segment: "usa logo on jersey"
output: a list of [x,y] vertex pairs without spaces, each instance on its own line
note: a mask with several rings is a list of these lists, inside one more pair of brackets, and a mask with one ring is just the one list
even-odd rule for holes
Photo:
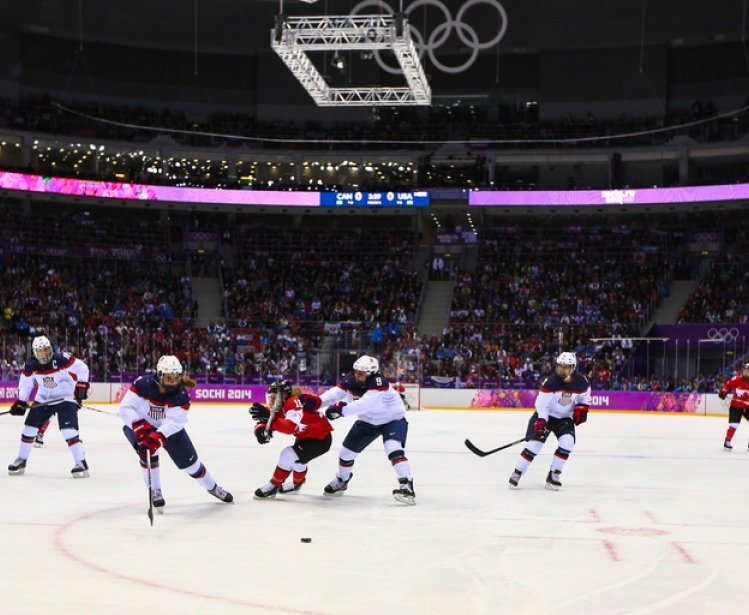
[[151,405],[149,409],[149,416],[155,420],[163,420],[165,417],[165,407],[155,406]]

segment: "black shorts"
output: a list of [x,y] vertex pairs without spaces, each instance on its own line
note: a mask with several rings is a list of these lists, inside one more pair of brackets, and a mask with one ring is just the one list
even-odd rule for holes
[[[168,437],[163,447],[164,449],[179,469],[185,469],[191,466],[199,459],[195,448],[190,438],[185,429],[181,430]],[[137,439],[131,427],[125,425],[123,428],[123,433],[134,449],[137,451],[138,447]]]
[[332,435],[329,433],[324,439],[307,439],[297,440],[292,447],[301,463],[306,465],[309,461],[322,455],[330,449],[332,444]]
[[383,441],[393,440],[400,443],[401,447],[405,448],[408,429],[408,421],[403,417],[381,425],[374,425],[358,419],[353,425],[343,441],[343,446],[352,451],[357,453],[361,452],[378,437],[382,437]]
[[[548,431],[554,434],[558,440],[562,435],[569,434],[576,440],[575,426],[572,418],[561,418],[549,417],[547,424]],[[527,439],[540,440],[545,442],[548,435],[543,438],[537,438],[535,434],[534,425],[538,418],[537,412],[534,412],[529,421],[526,434]]]
[[749,409],[744,408],[740,408],[732,406],[729,406],[729,416],[728,423],[740,423],[742,416],[749,422]]
[[35,407],[32,405],[24,422],[25,425],[39,428],[54,415],[57,415],[57,421],[60,429],[69,428],[79,430],[78,415],[78,411],[79,407],[75,402],[64,401],[50,406]]

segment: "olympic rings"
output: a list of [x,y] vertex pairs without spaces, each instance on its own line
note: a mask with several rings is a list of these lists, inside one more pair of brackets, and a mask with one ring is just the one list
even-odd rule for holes
[[[453,19],[450,10],[442,0],[414,0],[404,11],[409,18],[409,30],[421,60],[426,53],[434,66],[443,72],[456,75],[472,66],[478,56],[480,50],[487,49],[498,44],[505,35],[508,23],[507,14],[499,0],[468,0],[464,2]],[[468,10],[475,5],[484,5],[495,8],[498,14],[498,33],[488,41],[480,41],[479,36],[475,29],[463,20]],[[469,59],[457,66],[447,66],[436,58],[435,51],[447,42],[453,32],[471,52]],[[420,7],[433,7],[442,12],[445,21],[433,29],[426,38],[411,22],[410,17],[411,12]],[[383,0],[362,0],[351,11],[352,15],[361,14],[362,9],[372,7],[383,13],[395,14],[395,11]],[[392,74],[402,74],[400,68],[393,68],[383,61],[378,51],[374,51],[374,56],[377,63],[383,70]]]
[[732,343],[738,338],[740,331],[734,327],[732,328],[723,328],[719,329],[715,328],[710,328],[707,333],[708,338],[717,342]]

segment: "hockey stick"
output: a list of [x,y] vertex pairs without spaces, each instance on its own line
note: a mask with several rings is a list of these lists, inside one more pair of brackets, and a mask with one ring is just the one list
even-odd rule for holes
[[495,453],[520,443],[528,441],[529,438],[527,436],[522,438],[504,445],[497,448],[486,451],[484,451],[478,448],[468,439],[465,440],[464,444],[470,451],[479,456],[482,457]]
[[[484,451],[478,448],[467,438],[464,443],[468,449],[475,454],[481,457],[487,456],[513,446],[522,442],[526,442],[535,436],[526,436],[522,438],[504,445],[497,448],[486,451]],[[545,439],[550,432],[546,430],[541,438]]]
[[90,406],[83,404],[79,403],[78,402],[79,408],[84,409],[90,410],[96,412],[111,416],[119,416],[119,414],[117,413],[109,412],[105,410],[91,406]]
[[274,419],[278,411],[282,408],[281,395],[277,394],[273,405],[270,409],[269,417],[265,427],[264,432],[265,436],[269,436],[271,432],[271,426]]
[[146,453],[146,467],[147,471],[148,493],[149,508],[148,509],[148,516],[151,526],[155,525],[154,524],[153,500],[152,495],[152,477],[151,452],[147,448]]
[[[34,408],[38,408],[47,406],[55,404],[66,400],[60,397],[60,399],[50,400],[46,402],[38,403],[33,403],[28,407],[29,409]],[[10,410],[0,412],[0,416],[10,414]]]

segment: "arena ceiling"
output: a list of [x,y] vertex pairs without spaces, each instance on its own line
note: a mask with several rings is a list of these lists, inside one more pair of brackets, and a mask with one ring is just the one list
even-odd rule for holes
[[[434,46],[479,47],[479,53],[524,53],[540,49],[630,46],[637,44],[664,44],[684,45],[744,40],[748,20],[746,0],[714,0],[708,4],[691,0],[618,0],[611,2],[596,0],[466,0],[460,3],[453,0],[403,0],[403,6],[411,21]],[[270,30],[280,5],[279,0],[134,0],[120,3],[91,0],[26,0],[1,13],[0,33],[18,31],[90,41],[125,43],[140,47],[187,49],[245,54],[268,51]],[[399,0],[320,0],[313,5],[294,0],[283,0],[284,13],[288,15],[358,14],[397,10]]]

